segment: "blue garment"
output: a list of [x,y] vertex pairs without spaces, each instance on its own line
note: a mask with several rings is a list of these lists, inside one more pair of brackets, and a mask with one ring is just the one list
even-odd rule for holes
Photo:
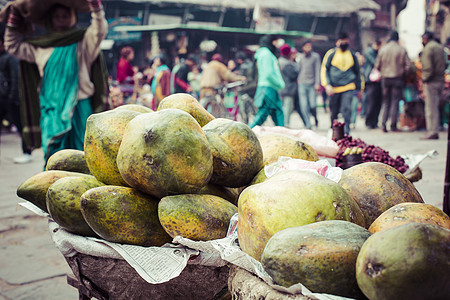
[[257,64],[258,74],[258,79],[257,86],[263,86],[270,87],[278,91],[282,90],[285,86],[285,83],[281,73],[278,61],[275,55],[266,47],[260,47],[256,52],[254,56]]
[[258,125],[262,125],[270,114],[276,126],[284,126],[284,116],[282,108],[281,101],[279,94],[274,88],[270,87],[262,86],[263,87],[258,86],[256,91],[255,98],[255,104],[258,108],[258,112],[256,114],[253,123],[249,126],[252,128]]
[[44,156],[46,161],[51,155],[60,150],[69,148],[74,149],[83,150],[84,146],[84,135],[87,117],[92,113],[92,109],[90,105],[89,101],[78,101],[78,88],[79,84],[78,77],[77,46],[77,42],[67,46],[55,48],[45,67],[40,92],[40,100],[41,116],[40,123],[42,131],[42,145],[44,152]]

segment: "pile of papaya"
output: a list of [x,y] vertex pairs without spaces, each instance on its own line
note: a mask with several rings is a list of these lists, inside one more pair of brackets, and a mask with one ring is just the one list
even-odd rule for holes
[[308,170],[285,170],[267,178],[264,167],[284,156],[312,161],[320,159],[313,148],[296,137],[280,134],[257,135],[244,123],[215,117],[203,108],[196,99],[187,94],[174,94],[163,99],[156,111],[137,105],[126,105],[90,116],[87,121],[84,150],[61,150],[49,158],[46,169],[23,182],[17,190],[17,195],[49,213],[51,218],[67,231],[75,234],[100,238],[113,242],[145,246],[161,246],[178,236],[200,241],[225,238],[231,217],[237,213],[239,217],[237,228],[239,244],[242,250],[258,261],[277,284],[288,287],[301,282],[311,291],[359,299],[445,299],[450,293],[450,218],[440,209],[425,203],[413,184],[392,166],[376,162],[366,162],[344,170],[339,183]]

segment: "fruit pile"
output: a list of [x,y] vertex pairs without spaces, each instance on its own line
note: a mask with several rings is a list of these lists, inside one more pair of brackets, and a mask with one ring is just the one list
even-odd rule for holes
[[[163,99],[156,112],[134,105],[125,105],[106,112],[90,115],[87,124],[84,151],[63,150],[50,157],[45,170],[26,180],[17,190],[17,194],[45,211],[63,228],[78,235],[98,237],[113,242],[145,246],[160,246],[179,236],[202,242],[225,237],[230,217],[239,212],[237,230],[241,249],[260,262],[276,283],[286,286],[300,282],[314,292],[361,298],[365,295],[371,299],[401,299],[389,287],[401,287],[414,295],[416,288],[426,289],[430,281],[425,279],[413,284],[406,279],[412,274],[438,274],[430,279],[440,289],[433,289],[438,300],[442,292],[450,292],[440,278],[449,273],[450,221],[446,215],[427,206],[413,184],[394,168],[379,162],[363,163],[345,170],[339,183],[309,171],[293,170],[281,172],[269,178],[265,175],[264,166],[275,161],[281,156],[317,161],[318,157],[312,148],[296,137],[280,134],[269,134],[257,137],[247,125],[226,119],[214,118],[189,94],[175,94]],[[414,257],[414,262],[393,268],[390,256],[401,261],[401,254]],[[389,232],[394,225],[408,229],[378,240],[376,231]],[[360,147],[366,151],[371,148],[350,141],[345,148]],[[400,221],[431,223],[424,225],[396,224]],[[415,210],[397,206],[414,203]],[[393,208],[401,215],[384,215]],[[427,231],[433,240],[423,239]],[[413,248],[401,249],[408,244]],[[382,280],[384,286],[375,285]]]
[[358,138],[354,138],[351,136],[345,136],[345,137],[336,141],[339,147],[339,150],[336,156],[336,167],[342,167],[343,163],[343,158],[345,151],[349,148],[362,148],[362,154],[361,154],[363,162],[380,162],[389,165],[393,167],[403,174],[408,170],[408,166],[402,157],[398,156],[394,158],[390,156],[388,151],[385,150],[380,147],[372,145],[367,145],[365,142]]
[[[239,218],[238,228],[239,242],[242,250],[261,262],[264,268],[277,284],[287,287],[300,282],[313,292],[330,294],[359,299],[445,299],[450,291],[447,283],[450,270],[448,250],[450,246],[450,218],[441,210],[424,202],[412,183],[399,172],[386,164],[372,162],[360,164],[345,170],[338,184],[317,175],[303,171],[286,171],[275,175],[259,184],[250,186],[241,193],[238,204]],[[434,290],[434,284],[440,288]]]
[[225,237],[230,218],[236,213],[238,192],[247,186],[273,157],[283,155],[312,160],[318,160],[317,155],[310,146],[293,137],[275,135],[266,137],[260,141],[246,124],[225,119],[215,118],[204,109],[195,98],[187,94],[174,94],[164,99],[156,112],[140,105],[124,105],[109,111],[91,115],[87,121],[84,150],[63,150],[56,153],[49,159],[46,170],[26,180],[17,190],[17,194],[47,212],[62,227],[68,231],[79,235],[100,237],[108,241],[145,246],[160,246],[178,235],[195,240],[211,240]]

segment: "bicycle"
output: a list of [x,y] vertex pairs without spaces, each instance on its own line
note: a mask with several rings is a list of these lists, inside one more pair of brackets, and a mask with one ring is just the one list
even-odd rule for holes
[[227,118],[238,122],[238,115],[241,121],[248,124],[251,116],[254,116],[256,110],[253,104],[253,99],[247,94],[240,94],[239,91],[241,87],[245,85],[245,81],[238,81],[214,87],[215,94],[206,95],[202,101],[205,109],[217,118]]
[[253,103],[253,98],[252,98],[246,93],[239,96],[240,103],[239,114],[243,123],[247,124],[251,124],[249,123],[252,122],[257,110]]

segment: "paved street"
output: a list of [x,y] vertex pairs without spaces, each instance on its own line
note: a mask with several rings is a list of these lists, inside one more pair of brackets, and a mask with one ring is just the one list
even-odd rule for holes
[[[20,141],[16,133],[3,133],[1,137],[0,156],[0,300],[7,299],[19,300],[24,299],[47,299],[78,299],[77,291],[66,283],[66,275],[70,270],[62,255],[54,246],[49,234],[46,219],[35,215],[29,211],[17,205],[20,201],[15,192],[17,188],[23,181],[42,170],[42,153],[40,149],[33,152],[33,163],[22,165],[13,164],[12,158],[21,154]],[[422,154],[434,149],[440,154],[434,159],[427,159],[422,163],[423,179],[415,184],[425,201],[442,209],[443,191],[447,145],[446,132],[442,132],[439,140],[427,141],[418,140],[424,132],[382,133],[381,130],[367,130],[360,119],[351,134],[355,137],[359,137],[367,143],[377,145],[390,152],[392,156],[404,154]],[[327,135],[329,124],[329,115],[325,113],[320,109],[318,134]],[[301,128],[300,118],[295,112],[291,118],[292,128]],[[267,125],[274,124],[268,121]]]
[[47,227],[47,219],[40,217],[17,205],[21,200],[16,194],[17,187],[28,178],[42,170],[43,166],[43,153],[41,149],[33,151],[33,163],[19,165],[13,163],[13,158],[21,154],[20,140],[15,133],[3,133],[1,137],[0,160],[0,180],[1,184],[0,191],[0,300],[7,299],[78,299],[77,290],[66,283],[66,274],[71,271],[63,256],[54,246]]

